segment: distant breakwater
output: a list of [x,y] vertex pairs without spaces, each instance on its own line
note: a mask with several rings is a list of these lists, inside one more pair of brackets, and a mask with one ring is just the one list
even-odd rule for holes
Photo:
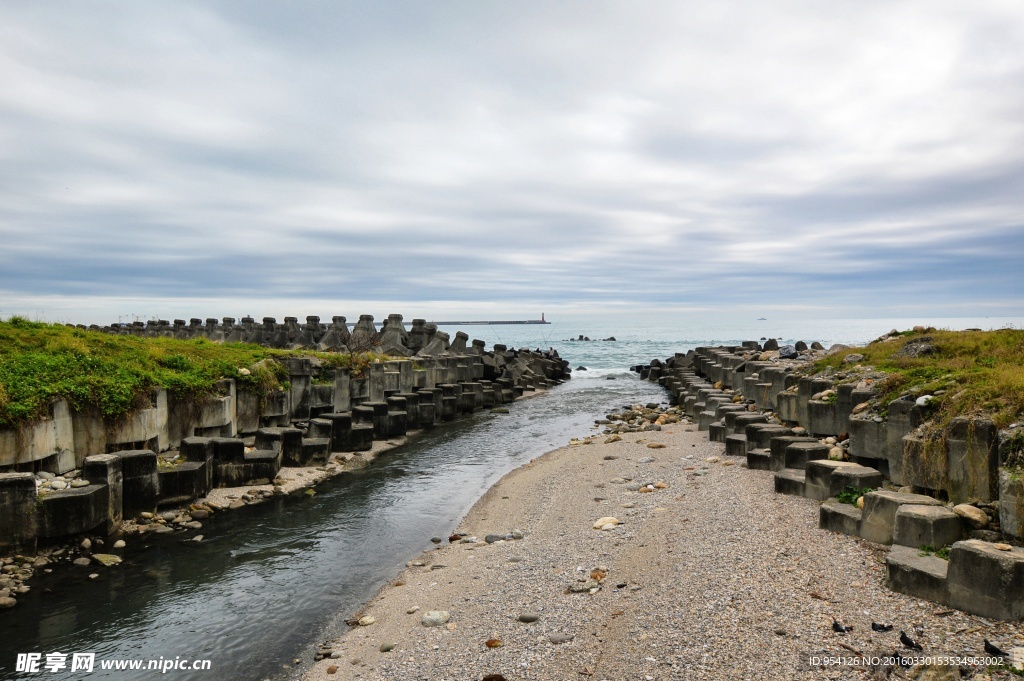
[[322,323],[319,316],[307,316],[305,324],[300,324],[297,317],[285,317],[282,324],[273,317],[263,317],[261,323],[248,316],[237,320],[233,317],[199,319],[151,320],[146,322],[114,323],[107,325],[68,325],[118,335],[172,338],[180,340],[205,339],[212,342],[247,343],[276,349],[311,350],[331,352],[359,352],[371,350],[401,357],[418,355],[435,356],[447,352],[458,354],[468,350],[479,354],[485,345],[484,341],[474,340],[471,348],[467,348],[468,334],[457,332],[453,341],[450,334],[437,330],[440,325],[550,324],[544,320],[453,322],[428,322],[423,319],[412,319],[411,328],[406,328],[402,314],[390,314],[377,330],[373,315],[360,315],[352,330],[346,316],[332,316],[330,324]]

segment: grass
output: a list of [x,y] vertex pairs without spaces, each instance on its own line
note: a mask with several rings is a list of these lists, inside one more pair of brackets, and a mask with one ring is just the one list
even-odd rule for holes
[[847,486],[846,488],[838,493],[836,497],[839,502],[852,505],[855,505],[858,498],[870,492],[874,491],[874,488],[860,488],[852,486]]
[[108,418],[122,417],[147,401],[151,389],[162,387],[176,395],[201,397],[215,393],[217,380],[233,377],[241,387],[263,396],[286,385],[289,374],[278,360],[287,357],[317,357],[327,369],[347,367],[358,377],[369,363],[382,356],[371,353],[350,354],[276,350],[245,344],[219,344],[202,339],[183,341],[165,338],[146,338],[110,335],[105,333],[30,321],[20,317],[12,317],[5,321],[0,320],[0,427],[10,427],[47,417],[52,401],[63,397],[75,411],[95,409]]
[[949,560],[950,546],[945,546],[937,548],[928,545],[920,546],[919,555],[923,557],[933,555],[944,560]]
[[[1004,329],[993,331],[960,331],[938,330],[901,332],[895,341],[874,342],[856,351],[866,356],[860,364],[869,366],[888,375],[878,387],[879,402],[883,406],[902,395],[919,396],[929,394],[936,397],[928,407],[930,419],[939,424],[947,424],[953,417],[984,414],[991,417],[999,428],[1024,417],[1024,330]],[[894,356],[905,344],[926,337],[938,349],[934,354],[917,358]],[[830,368],[839,371],[849,368],[843,365],[843,352],[817,361],[814,366],[817,372]]]

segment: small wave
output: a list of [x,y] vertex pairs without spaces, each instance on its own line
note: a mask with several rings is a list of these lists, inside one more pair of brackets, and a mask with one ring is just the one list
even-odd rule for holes
[[577,369],[572,372],[572,380],[576,380],[599,379],[604,380],[609,378],[622,379],[638,378],[638,374],[629,370],[621,368],[593,369],[589,368],[585,370],[581,370]]

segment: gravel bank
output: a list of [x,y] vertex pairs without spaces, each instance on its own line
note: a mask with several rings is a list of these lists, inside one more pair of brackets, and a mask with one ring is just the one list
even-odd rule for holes
[[[896,650],[901,628],[922,644],[927,654],[983,655],[983,637],[1007,648],[1024,643],[1021,626],[988,621],[888,591],[884,585],[884,547],[817,529],[818,502],[775,494],[770,472],[748,470],[690,425],[676,424],[661,431],[623,435],[620,442],[562,447],[508,474],[476,504],[458,530],[478,539],[477,543],[445,542],[425,552],[361,611],[345,616],[374,618],[369,626],[356,626],[330,645],[335,655],[308,668],[303,681],[350,679],[482,679],[491,674],[513,680],[816,679],[872,678],[854,667],[810,668],[811,655],[889,654]],[[428,628],[420,622],[426,611],[448,611],[449,624]],[[609,530],[593,530],[596,519],[615,516],[622,523]],[[486,543],[487,534],[506,535],[520,529],[524,538]],[[873,633],[871,622],[894,623],[893,633]],[[845,635],[832,632],[834,617],[854,629]],[[649,493],[634,491],[638,483],[665,483]],[[570,592],[592,586],[591,576],[601,579],[598,591]],[[538,616],[536,622],[519,622],[520,615]]]

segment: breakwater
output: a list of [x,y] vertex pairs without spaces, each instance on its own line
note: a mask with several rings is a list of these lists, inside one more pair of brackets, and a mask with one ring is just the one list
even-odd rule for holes
[[[888,584],[892,589],[985,617],[1012,620],[1024,619],[1024,549],[1020,548],[1024,516],[1019,469],[1023,438],[1020,423],[1001,430],[986,416],[955,417],[937,433],[926,428],[930,396],[903,395],[895,399],[882,400],[885,375],[857,363],[864,357],[846,346],[812,349],[805,344],[767,349],[753,340],[736,346],[703,347],[633,368],[643,377],[666,386],[683,409],[713,441],[724,444],[725,454],[773,475],[775,491],[821,501],[819,527],[891,546],[886,562]],[[810,362],[831,353],[844,353],[844,370],[815,372]],[[919,352],[922,341],[891,335],[879,340],[896,344],[903,353]]]
[[[568,366],[552,351],[511,350],[497,343],[491,351],[460,332],[451,344],[446,333],[437,332],[415,352],[398,315],[392,315],[384,332],[370,334],[373,318],[365,314],[347,340],[352,345],[369,340],[374,350],[399,357],[392,361],[376,361],[358,376],[346,369],[326,369],[314,358],[282,357],[288,388],[263,395],[249,391],[232,378],[219,381],[217,395],[196,400],[178,397],[163,387],[152,390],[147,404],[114,422],[87,411],[73,412],[64,399],[53,402],[49,419],[0,432],[0,486],[0,546],[31,552],[37,543],[88,532],[108,535],[117,532],[125,518],[166,506],[185,505],[217,488],[274,483],[283,467],[321,467],[339,453],[357,454],[372,449],[374,441],[402,437],[408,432],[510,402],[528,392],[545,388],[569,378]],[[229,342],[231,338],[212,335],[207,340]],[[278,343],[275,335],[264,342]]]
[[[285,317],[281,324],[273,317],[263,317],[260,323],[253,317],[200,318],[143,321],[105,325],[73,325],[78,328],[118,335],[185,340],[204,339],[214,342],[247,343],[278,349],[304,349],[333,352],[358,352],[372,349],[399,356],[425,355],[430,357],[446,351],[456,355],[467,350],[468,335],[458,331],[454,341],[448,333],[437,330],[439,325],[522,325],[551,324],[544,320],[474,321],[452,321],[428,322],[424,319],[412,319],[411,328],[406,329],[402,314],[391,314],[377,326],[372,315],[360,315],[357,322],[350,324],[345,316],[332,316],[330,324],[321,322],[319,316],[307,316],[303,325],[297,317]],[[484,345],[484,341],[473,341],[473,347],[478,353]]]

